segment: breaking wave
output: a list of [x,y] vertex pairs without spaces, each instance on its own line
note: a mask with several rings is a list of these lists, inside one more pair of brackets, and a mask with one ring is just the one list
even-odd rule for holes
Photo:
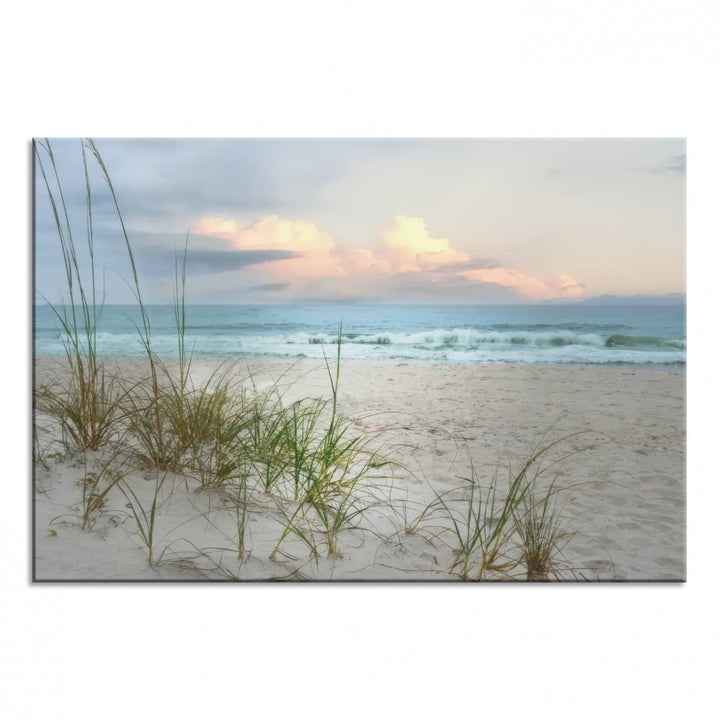
[[[598,312],[586,309],[470,310],[451,308],[382,307],[378,308],[341,309],[350,315],[344,325],[342,356],[346,359],[450,363],[529,363],[607,365],[685,365],[686,345],[682,316],[670,317],[667,310],[650,315],[648,310],[629,309]],[[186,327],[186,348],[200,356],[230,356],[303,358],[320,359],[333,354],[338,342],[337,330],[340,310],[305,307],[289,308],[281,307],[253,308],[212,306],[208,308],[192,307],[193,317]],[[127,311],[120,307],[108,310],[106,321],[97,338],[99,352],[104,355],[141,355],[145,352]],[[35,328],[35,350],[37,354],[63,355],[66,350],[52,314],[38,311]],[[178,351],[173,315],[166,311],[153,317],[152,342],[155,353],[171,357]]]

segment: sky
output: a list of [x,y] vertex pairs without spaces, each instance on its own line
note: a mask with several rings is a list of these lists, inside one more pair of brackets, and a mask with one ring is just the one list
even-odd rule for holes
[[[397,303],[505,303],[574,302],[600,295],[660,295],[685,292],[685,141],[677,139],[624,140],[396,139],[179,140],[99,139],[95,141],[108,170],[136,258],[144,302],[171,302],[176,255],[188,244],[187,302],[205,303],[388,302]],[[128,282],[133,276],[114,203],[95,160],[88,154],[96,269],[107,303],[133,302]],[[39,161],[57,197],[57,187],[47,152],[36,145],[35,198],[35,288],[40,297],[59,303],[67,293],[58,235]],[[50,140],[81,267],[88,273],[86,191],[81,140]]]

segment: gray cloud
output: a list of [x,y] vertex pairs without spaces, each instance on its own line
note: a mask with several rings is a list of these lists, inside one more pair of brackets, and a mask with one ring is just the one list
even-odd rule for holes
[[500,267],[502,265],[495,260],[478,258],[476,259],[472,259],[466,262],[449,264],[442,267],[438,270],[448,274],[453,274],[460,271],[464,271],[474,269],[492,269]]
[[686,153],[675,155],[664,161],[661,164],[648,167],[646,170],[654,174],[676,174],[684,177],[686,173]]
[[686,172],[686,154],[681,154],[673,157],[664,169],[666,172],[670,172],[679,174],[684,175]]
[[[214,274],[238,270],[250,266],[275,261],[301,257],[301,253],[292,251],[268,249],[269,250],[187,250],[187,268],[188,274]],[[176,257],[180,263],[182,259],[182,253],[156,246],[145,246],[137,251],[138,259],[148,273],[157,274],[167,274],[169,268],[174,268]]]
[[[292,211],[314,196],[315,189],[340,174],[351,156],[358,153],[359,147],[343,147],[339,142],[278,139],[97,139],[96,144],[110,173],[120,206],[127,223],[164,220],[182,226],[200,215],[251,213],[254,217],[264,214]],[[80,139],[50,140],[71,216],[84,213],[85,205],[85,183]],[[88,170],[94,187],[93,204],[97,219],[114,216],[114,205],[100,171],[91,155],[88,160]],[[38,170],[38,201],[46,203],[44,183]],[[39,154],[48,175],[52,176],[48,155],[40,147]]]

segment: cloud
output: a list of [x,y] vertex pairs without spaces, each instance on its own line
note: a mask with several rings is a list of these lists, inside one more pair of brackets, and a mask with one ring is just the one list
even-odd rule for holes
[[345,273],[332,253],[335,243],[329,234],[320,230],[310,221],[303,219],[290,220],[271,215],[265,217],[244,228],[236,220],[220,217],[204,218],[196,222],[193,228],[193,232],[222,238],[230,242],[237,252],[262,251],[272,251],[286,254],[286,260],[275,264],[271,271],[273,277],[284,281],[290,278],[311,278],[325,275],[337,276]]
[[[189,274],[215,274],[237,270],[248,266],[281,261],[299,257],[299,254],[291,251],[275,249],[256,249],[247,251],[229,250],[187,250],[187,270]],[[175,266],[176,258],[182,262],[182,252],[154,246],[146,247],[136,250],[144,269],[159,274],[170,274]]]
[[[412,294],[422,295],[425,287],[427,297],[443,294],[467,297],[510,296],[534,300],[581,297],[584,289],[571,275],[559,275],[549,282],[488,260],[472,259],[468,253],[453,246],[448,238],[431,236],[422,217],[396,216],[380,235],[373,248],[338,246],[332,236],[307,219],[285,219],[270,214],[243,228],[235,219],[224,217],[209,217],[198,220],[192,230],[207,238],[220,238],[235,248],[234,252],[248,257],[238,265],[267,263],[262,269],[268,281],[262,287],[290,288],[296,293],[325,293],[327,297],[342,295],[377,296]],[[251,253],[267,253],[256,258]]]
[[264,217],[248,226],[243,227],[235,219],[224,217],[209,217],[198,220],[192,228],[193,233],[225,239],[239,250],[283,250],[299,253],[297,261],[273,268],[276,273],[286,272],[293,277],[316,277],[325,276],[340,277],[348,275],[405,272],[420,272],[426,270],[438,270],[447,265],[459,266],[470,261],[468,254],[452,247],[448,239],[431,237],[422,218],[397,216],[383,232],[375,248],[339,248],[329,233],[319,230],[314,223],[304,219],[289,220],[272,215]]
[[569,275],[565,274],[560,274],[555,277],[550,286],[560,293],[560,297],[579,297],[583,295],[585,290],[585,286],[579,283]]
[[686,154],[681,154],[673,157],[669,163],[663,169],[668,172],[671,172],[683,175],[686,173]]
[[366,248],[350,248],[337,251],[334,252],[338,262],[343,269],[344,273],[348,275],[377,275],[386,274],[392,272],[392,267],[387,261],[377,256],[374,251]]
[[646,167],[645,170],[656,174],[675,174],[683,176],[686,174],[686,153],[678,154],[662,161],[661,164],[654,163]]
[[[340,175],[349,158],[356,156],[360,150],[354,143],[313,143],[300,139],[97,139],[96,143],[111,175],[126,222],[132,226],[148,224],[155,229],[165,226],[184,233],[190,219],[202,215],[247,213],[255,215],[280,211],[290,212],[316,198],[318,186]],[[85,203],[85,185],[80,139],[54,139],[51,143],[65,191],[65,198],[71,211],[78,208],[82,222]],[[104,203],[111,217],[115,207],[104,188],[104,182],[94,162],[89,162],[90,177],[100,191],[92,201],[97,202],[98,218]],[[47,169],[49,158],[41,149],[41,158]]]
[[501,267],[500,263],[494,260],[488,259],[476,258],[465,262],[457,263],[453,263],[443,266],[443,270],[448,273],[460,273],[458,272],[474,269],[492,269]]
[[397,272],[417,272],[423,270],[434,270],[446,265],[469,261],[469,257],[465,252],[452,248],[447,238],[432,238],[426,228],[425,220],[415,217],[397,216],[383,233],[380,242],[380,252]]
[[462,271],[458,274],[467,279],[512,288],[522,295],[533,300],[540,300],[564,297],[568,298],[579,297],[583,295],[583,286],[570,276],[565,274],[558,275],[552,280],[548,282],[543,281],[536,277],[511,269],[499,267],[491,269],[477,269]]
[[241,250],[256,249],[279,249],[295,251],[312,252],[332,249],[335,243],[328,233],[319,231],[312,222],[302,219],[294,220],[282,219],[275,215],[266,216],[246,227],[240,226],[238,222],[230,218],[216,217],[203,218],[197,222],[192,232],[224,238],[231,241],[234,246]]

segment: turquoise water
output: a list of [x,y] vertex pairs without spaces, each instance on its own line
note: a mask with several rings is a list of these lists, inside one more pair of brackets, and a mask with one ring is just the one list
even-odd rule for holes
[[[686,354],[685,306],[681,304],[650,306],[599,306],[577,305],[487,306],[415,305],[300,305],[296,306],[198,305],[186,307],[186,344],[198,356],[224,356],[322,358],[324,352],[334,352],[339,323],[343,322],[343,357],[349,359],[459,363],[533,363],[605,365],[609,364],[667,366],[684,366]],[[107,305],[103,310],[98,337],[99,353],[110,356],[138,355],[143,353],[136,328],[141,322],[136,307]],[[35,354],[63,355],[63,339],[51,310],[46,306],[35,307]],[[174,355],[177,344],[172,306],[149,306],[154,350],[161,355]]]

